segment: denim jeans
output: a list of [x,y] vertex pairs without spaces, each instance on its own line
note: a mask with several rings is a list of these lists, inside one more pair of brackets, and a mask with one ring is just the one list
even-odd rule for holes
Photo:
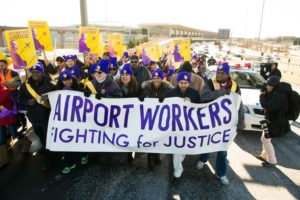
[[[216,166],[215,168],[216,174],[218,177],[222,177],[226,175],[227,165],[227,159],[226,161],[227,155],[227,151],[221,151],[217,152],[216,162]],[[206,154],[201,154],[199,158],[199,162],[200,161],[204,163],[207,162],[209,158],[209,154],[208,153]]]
[[6,129],[7,127],[10,134],[14,139],[18,137],[18,136],[15,124],[10,124],[6,126],[0,126],[0,143],[1,145],[6,144],[7,137],[6,136]]

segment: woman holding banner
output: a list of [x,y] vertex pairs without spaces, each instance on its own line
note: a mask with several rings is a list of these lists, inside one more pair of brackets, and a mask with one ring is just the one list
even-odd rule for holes
[[[143,97],[158,98],[159,98],[159,101],[161,101],[166,93],[172,89],[173,89],[173,87],[169,82],[163,81],[163,74],[161,70],[162,69],[156,69],[152,74],[152,80],[147,81],[142,84],[143,93]],[[150,170],[153,170],[155,165],[156,164],[160,164],[161,162],[159,155],[160,154],[150,153],[148,155],[148,166]]]
[[[166,98],[175,97],[179,97],[184,98],[185,101],[188,101],[194,103],[201,103],[201,101],[200,96],[198,91],[190,87],[191,78],[189,73],[187,72],[182,72],[178,74],[177,79],[177,87],[168,92],[163,96]],[[175,154],[173,154],[173,158],[174,176],[176,179],[180,178],[183,171],[183,168],[182,163],[185,158],[185,155]]]
[[[79,85],[75,78],[72,75],[70,71],[67,70],[60,73],[59,80],[56,86],[56,90],[66,90],[81,91],[79,87]],[[76,153],[72,152],[64,152],[64,164],[65,166],[62,172],[64,174],[70,173],[72,169],[73,169],[77,166],[76,165],[74,157],[76,156]],[[81,164],[84,165],[88,163],[88,158],[87,153],[80,153],[81,159]]]
[[[136,97],[140,97],[142,94],[142,89],[138,84],[134,76],[132,71],[131,67],[132,66],[128,63],[124,65],[120,72],[120,78],[116,80],[116,81],[120,87],[121,90],[124,98]],[[128,161],[130,164],[133,160],[132,153],[128,153]]]

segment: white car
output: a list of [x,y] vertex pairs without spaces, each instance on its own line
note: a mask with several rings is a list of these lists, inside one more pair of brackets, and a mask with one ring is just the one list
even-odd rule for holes
[[[231,78],[237,82],[241,90],[241,95],[244,107],[245,115],[245,125],[246,125],[244,130],[251,131],[263,131],[259,122],[264,119],[264,112],[259,101],[260,88],[264,86],[266,82],[260,74],[247,68],[238,68],[240,69],[230,68],[230,74]],[[215,75],[217,66],[212,66],[208,67],[209,73],[208,77],[210,78]]]

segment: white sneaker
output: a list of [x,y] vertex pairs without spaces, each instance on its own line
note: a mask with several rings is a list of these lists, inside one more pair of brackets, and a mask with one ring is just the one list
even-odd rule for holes
[[224,185],[229,185],[229,181],[227,177],[225,176],[220,177],[216,176],[219,180],[220,178],[221,183]]
[[199,171],[200,170],[204,167],[205,163],[201,161],[198,161],[196,167]]

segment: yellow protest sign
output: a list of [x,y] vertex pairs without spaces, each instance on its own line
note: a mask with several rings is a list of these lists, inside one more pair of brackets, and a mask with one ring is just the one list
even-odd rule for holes
[[7,57],[4,53],[0,52],[0,60],[6,60],[7,62],[7,66],[11,65],[12,64],[12,60],[8,58]]
[[174,57],[174,61],[176,62],[189,61],[191,60],[191,56],[190,39],[188,38],[185,38],[181,39],[177,39],[173,41],[174,45],[174,51],[173,53]]
[[47,21],[29,21],[28,24],[29,29],[31,30],[35,47],[36,50],[43,51],[53,51],[52,42],[50,32]]
[[37,58],[36,52],[33,39],[32,37],[31,30],[27,29],[21,29],[19,30],[5,31],[5,36],[9,51],[10,55],[12,59],[14,68],[17,69],[29,68],[30,67],[37,63],[38,59]]
[[108,50],[111,56],[114,57],[122,57],[123,53],[123,44],[122,35],[120,34],[108,34],[107,36],[108,46]]
[[80,27],[79,30],[79,52],[84,53],[86,53],[98,55],[99,51],[99,44],[100,46],[99,37],[99,28],[93,27]]
[[99,48],[98,53],[99,57],[101,57],[105,51],[105,45],[103,39],[103,37],[100,31],[99,36]]
[[159,61],[160,55],[160,49],[158,44],[154,43],[153,43],[148,46],[146,46],[142,47],[141,53],[141,57],[143,61],[143,64],[149,64],[150,60],[157,61]]

